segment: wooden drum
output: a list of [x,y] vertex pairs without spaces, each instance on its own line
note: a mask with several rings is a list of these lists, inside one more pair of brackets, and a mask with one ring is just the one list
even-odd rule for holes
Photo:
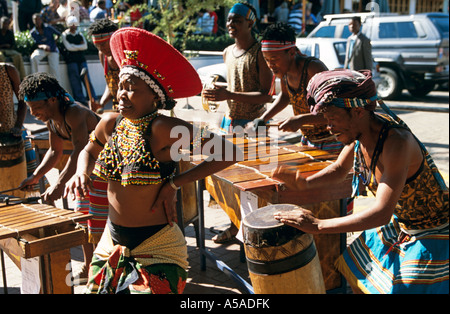
[[[0,133],[0,191],[17,188],[23,180],[27,178],[27,170],[24,146],[23,139],[20,137],[16,137],[9,133]],[[9,193],[8,194],[20,197],[26,197],[26,192],[16,190]]]
[[297,229],[283,224],[273,218],[274,213],[280,211],[289,211],[295,208],[295,205],[285,204],[279,204],[262,207],[248,214],[243,221],[243,236],[248,268],[253,288],[256,294],[321,294],[326,292],[322,271],[314,241],[313,236]]

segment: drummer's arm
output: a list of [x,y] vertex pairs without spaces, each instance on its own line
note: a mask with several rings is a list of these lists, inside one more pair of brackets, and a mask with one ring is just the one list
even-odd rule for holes
[[271,119],[289,105],[289,101],[290,101],[288,92],[284,80],[280,80],[281,91],[280,92],[277,96],[270,108],[259,118],[264,120],[264,122],[266,122]]
[[49,147],[42,161],[32,174],[38,180],[44,176],[48,172],[55,167],[60,160],[63,154],[63,140],[49,129]]
[[301,172],[289,170],[282,166],[275,169],[272,173],[273,178],[282,181],[287,188],[295,190],[303,190],[313,188],[329,187],[334,184],[341,184],[349,174],[353,164],[353,144],[344,147],[336,161],[320,171],[308,177],[303,176]]
[[268,110],[265,112],[263,114],[260,118],[266,122],[273,118],[275,116],[288,106],[289,102],[289,96],[281,91],[276,97],[276,98]]
[[69,125],[73,131],[71,137],[73,149],[63,169],[60,173],[57,184],[60,185],[64,185],[73,175],[76,171],[77,163],[78,158],[80,153],[88,142],[89,135],[86,121],[86,117],[76,110],[76,106],[75,108],[69,110],[66,115],[66,121]]

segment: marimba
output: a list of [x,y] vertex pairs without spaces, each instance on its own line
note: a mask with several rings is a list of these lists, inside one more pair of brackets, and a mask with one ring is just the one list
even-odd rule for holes
[[[251,139],[240,137],[228,138],[244,152],[243,160],[205,179],[204,184],[206,189],[227,214],[236,226],[241,226],[242,192],[250,193],[256,198],[257,208],[272,204],[295,204],[309,209],[319,218],[323,219],[341,216],[346,214],[346,198],[351,196],[351,173],[344,182],[329,189],[309,189],[301,192],[288,190],[279,182],[270,177],[271,171],[280,165],[284,165],[291,169],[300,171],[302,176],[309,176],[328,166],[336,159],[338,155],[297,144],[292,144],[281,141],[274,142],[274,139],[267,137],[261,137],[257,139]],[[335,270],[334,262],[345,248],[346,234],[325,234],[314,236],[317,247],[327,291],[331,292],[337,289],[343,289],[344,283],[342,276]],[[183,210],[189,212],[196,211],[197,203],[183,199]],[[184,171],[193,165],[199,164],[201,160],[195,162],[193,157],[189,163],[184,162],[180,163],[180,170]],[[202,202],[198,202],[198,206],[202,208]],[[185,190],[192,189],[188,185]]]
[[77,228],[77,222],[84,221],[92,216],[68,210],[60,209],[53,206],[41,204],[18,204],[0,206],[0,247],[20,269],[22,258],[40,257],[40,265],[41,294],[66,294],[73,293],[73,286],[70,281],[71,269],[71,261],[70,248],[83,244],[86,240],[85,230]]

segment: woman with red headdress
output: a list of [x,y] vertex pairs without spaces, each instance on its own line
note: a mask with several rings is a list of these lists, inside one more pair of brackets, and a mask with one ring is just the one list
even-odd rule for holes
[[[218,136],[207,137],[202,131],[180,119],[159,114],[158,109],[172,109],[175,104],[174,99],[188,97],[200,93],[202,86],[197,73],[187,60],[174,48],[156,35],[141,29],[133,28],[124,28],[115,32],[110,39],[111,50],[115,60],[120,67],[120,79],[117,95],[119,113],[106,114],[99,123],[79,160],[76,174],[66,186],[66,193],[83,192],[89,189],[91,172],[108,181],[109,218],[103,235],[94,254],[90,269],[87,291],[91,293],[181,293],[185,286],[187,274],[187,250],[185,240],[179,226],[173,223],[175,216],[176,191],[184,184],[200,179],[231,165],[236,161],[224,153],[237,150],[234,145]],[[178,148],[200,149],[207,142],[213,149],[209,159],[182,174],[175,172]],[[213,154],[219,155],[216,161]]]

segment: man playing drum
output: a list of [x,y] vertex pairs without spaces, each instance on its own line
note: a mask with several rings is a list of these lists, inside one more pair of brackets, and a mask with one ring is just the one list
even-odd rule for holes
[[[276,213],[274,218],[311,234],[352,232],[364,230],[337,261],[336,265],[356,292],[371,293],[449,293],[449,267],[448,224],[449,220],[448,189],[425,148],[404,123],[381,101],[377,98],[375,85],[368,71],[341,70],[322,72],[313,77],[308,86],[308,101],[312,114],[323,113],[328,122],[328,128],[345,146],[335,162],[321,171],[306,178],[280,167],[273,171],[273,177],[284,182],[288,188],[299,190],[315,187],[325,187],[330,184],[339,184],[354,168],[353,193],[357,197],[360,185],[366,185],[376,196],[374,204],[368,209],[348,216],[329,219],[318,219],[308,210],[300,209],[287,213]],[[388,115],[374,113],[377,102]]]

